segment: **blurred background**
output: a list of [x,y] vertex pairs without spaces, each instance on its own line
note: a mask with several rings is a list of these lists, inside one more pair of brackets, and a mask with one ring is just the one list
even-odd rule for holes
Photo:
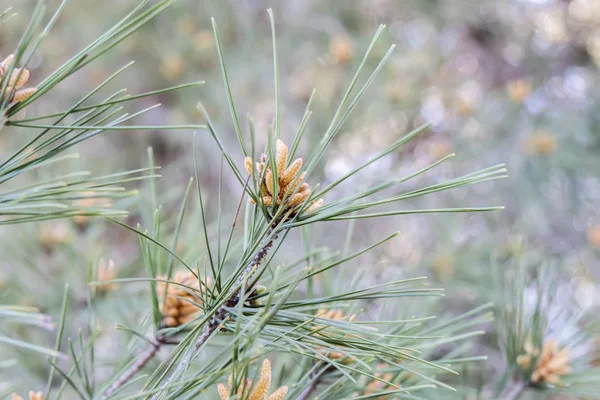
[[[504,205],[507,209],[493,213],[413,215],[356,222],[350,247],[360,249],[397,230],[401,235],[344,269],[343,279],[380,283],[398,277],[429,276],[435,286],[446,288],[446,300],[397,305],[405,314],[453,314],[490,301],[491,264],[518,258],[533,266],[548,264],[569,278],[558,287],[557,297],[585,309],[600,305],[600,247],[600,1],[594,0],[484,0],[222,1],[181,0],[105,56],[72,77],[26,111],[28,116],[64,110],[130,60],[136,61],[104,94],[126,87],[133,94],[198,80],[207,81],[203,86],[142,100],[139,109],[161,102],[162,107],[135,120],[135,125],[204,123],[195,106],[200,100],[206,107],[225,145],[242,167],[219,68],[210,18],[218,22],[234,99],[246,135],[246,112],[255,118],[259,152],[265,142],[274,111],[271,35],[266,7],[275,9],[283,110],[282,139],[292,142],[312,90],[316,88],[311,119],[297,155],[307,155],[315,142],[320,140],[379,23],[389,27],[374,52],[381,58],[391,43],[397,44],[394,53],[328,151],[311,182],[326,185],[425,121],[433,124],[427,133],[342,185],[343,193],[329,193],[331,199],[393,176],[402,177],[452,152],[455,158],[402,187],[405,191],[506,162],[510,178],[394,204],[395,209]],[[34,306],[57,319],[65,281],[70,283],[69,326],[76,327],[89,316],[83,307],[90,268],[101,257],[114,260],[118,278],[144,275],[137,236],[103,220],[77,219],[0,228],[0,303]],[[151,146],[162,177],[157,182],[164,216],[176,214],[189,178],[193,175],[192,131],[113,132],[89,140],[75,149],[82,155],[64,170],[86,169],[97,175],[148,166],[146,147]],[[71,0],[31,65],[31,82],[36,83],[134,7],[138,0],[110,2]],[[121,340],[112,325],[143,318],[149,299],[145,286],[131,284],[112,287],[95,319],[106,329],[98,340],[107,344],[106,364],[118,353]],[[205,191],[209,216],[216,213],[222,157],[207,131],[197,131],[196,140],[201,185]],[[0,382],[17,378],[24,388],[41,386],[47,372],[42,356],[23,350],[9,350],[25,362],[18,368],[0,371]],[[2,6],[13,6],[19,14],[0,28],[0,57],[12,53],[28,19],[32,1],[2,0]],[[192,260],[204,252],[196,200],[193,195],[177,252]],[[149,228],[152,215],[148,184],[134,185],[142,194],[117,205],[131,211],[128,223]],[[314,232],[313,242],[341,251],[348,231],[347,221],[323,223]],[[233,175],[225,167],[222,189],[224,218],[230,222],[242,192]],[[3,130],[0,140],[0,158],[4,158],[26,139],[16,130]],[[45,330],[28,328],[17,334],[38,344],[53,346],[54,334]],[[303,253],[297,232],[284,246],[277,259],[290,262]],[[487,370],[501,369],[492,355]],[[366,65],[373,69],[379,60],[372,57]],[[164,226],[166,239],[175,219]],[[322,291],[336,291],[323,281]],[[483,340],[481,352],[491,353]],[[60,2],[49,1],[50,10]],[[45,169],[41,175],[59,172]]]

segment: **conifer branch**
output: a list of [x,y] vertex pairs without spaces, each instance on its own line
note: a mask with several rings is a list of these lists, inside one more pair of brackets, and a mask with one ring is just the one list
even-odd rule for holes
[[[248,282],[249,278],[256,272],[261,265],[268,252],[279,235],[278,233],[273,234],[276,230],[281,218],[273,221],[266,233],[257,252],[252,260],[244,269],[233,285],[228,294],[228,300],[222,305],[217,310],[204,328],[193,346],[179,363],[178,370],[185,370],[193,360],[194,356],[201,348],[229,315],[228,308],[235,307],[240,300],[242,292],[242,285],[244,281]],[[177,373],[175,372],[168,378],[157,393],[151,399],[156,400],[160,394],[164,392],[176,377]],[[252,292],[252,288],[247,288],[250,292]]]
[[322,380],[325,373],[325,371],[321,371],[318,375],[313,372],[312,380],[311,381],[308,386],[304,389],[297,398],[296,400],[308,400],[311,395],[315,390],[319,384]]
[[111,396],[116,391],[127,382],[153,358],[165,342],[159,338],[158,338],[150,342],[150,346],[144,351],[137,361],[121,374],[103,394],[100,398],[100,400],[104,400]]

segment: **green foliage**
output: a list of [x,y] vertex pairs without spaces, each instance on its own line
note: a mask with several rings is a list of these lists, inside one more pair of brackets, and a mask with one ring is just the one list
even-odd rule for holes
[[[25,100],[17,103],[9,103],[16,89],[9,85],[9,77],[19,79],[31,62],[68,2],[63,0],[44,26],[42,22],[47,6],[40,0],[31,11],[31,17],[14,52],[14,57],[3,72],[0,82],[0,135],[19,135],[31,138],[0,163],[0,224],[6,225],[68,217],[121,217],[127,215],[126,211],[112,209],[106,206],[106,201],[128,198],[137,194],[137,190],[128,190],[123,186],[144,179],[157,177],[156,168],[140,169],[94,177],[87,171],[77,171],[40,179],[57,165],[78,158],[78,154],[69,152],[72,147],[105,131],[135,129],[156,129],[156,126],[141,126],[125,125],[126,122],[155,108],[154,106],[129,114],[119,115],[125,102],[202,84],[198,82],[131,96],[120,90],[101,101],[93,99],[132,62],[120,69],[63,112],[19,119],[20,112],[37,100],[42,98],[56,86],[104,54],[174,2],[166,0],[148,8],[146,0],[111,28],[45,78],[37,87],[36,92]],[[66,289],[55,349],[53,350],[7,335],[15,324],[36,326],[51,330],[52,324],[47,316],[38,312],[36,308],[5,305],[0,308],[1,335],[0,342],[19,348],[37,351],[53,358],[48,360],[52,367],[45,396],[49,395],[56,370],[72,385],[70,376],[56,365],[58,359],[65,359],[66,355],[59,352],[63,334],[67,307],[67,293]],[[4,23],[13,15],[10,8],[0,14],[0,22]],[[74,370],[83,378],[72,346]],[[168,126],[174,129],[198,128],[198,126]],[[49,121],[43,124],[31,123],[40,120]],[[6,366],[11,366],[11,360],[6,359]]]
[[[194,129],[200,126],[171,126],[167,127],[127,125],[128,122],[154,109],[159,105],[153,106],[131,113],[120,114],[124,103],[198,85],[203,82],[198,82],[129,96],[123,88],[100,101],[94,99],[133,62],[125,65],[93,89],[65,111],[23,119],[19,119],[17,113],[37,100],[81,69],[100,57],[170,5],[174,1],[162,1],[151,7],[145,7],[147,2],[143,2],[106,32],[60,66],[39,84],[35,93],[25,101],[12,105],[8,104],[8,79],[18,65],[23,70],[27,67],[67,4],[64,0],[43,27],[42,20],[46,6],[40,1],[32,11],[31,20],[16,48],[14,59],[2,79],[0,97],[4,99],[0,108],[2,135],[23,134],[29,131],[36,133],[9,157],[0,164],[0,183],[3,189],[0,195],[0,224],[10,224],[76,216],[98,216],[113,217],[126,215],[125,211],[78,205],[96,203],[100,200],[116,200],[136,195],[136,191],[127,191],[122,185],[147,178],[150,170],[142,169],[96,177],[85,171],[74,172],[24,185],[13,182],[18,178],[23,179],[41,169],[48,169],[55,164],[78,156],[74,153],[63,154],[74,146],[105,131],[157,129]],[[63,123],[71,119],[72,123]]]

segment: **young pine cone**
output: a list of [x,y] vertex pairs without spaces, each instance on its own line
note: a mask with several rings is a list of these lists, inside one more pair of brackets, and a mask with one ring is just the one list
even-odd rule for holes
[[[21,88],[28,82],[30,75],[29,70],[25,69],[14,68],[9,79],[4,95],[3,100],[8,96],[10,96],[10,102],[9,107],[26,100],[36,92],[37,88]],[[0,63],[0,81],[8,71],[14,58],[14,54],[10,54],[5,60]]]
[[[287,209],[291,209],[301,205],[307,200],[311,193],[308,183],[303,183],[305,172],[299,173],[303,162],[302,158],[298,158],[288,165],[288,146],[284,144],[281,140],[277,140],[276,145],[277,190],[277,195],[275,199],[275,192],[273,172],[268,164],[265,170],[266,156],[264,153],[261,157],[260,162],[256,162],[254,171],[260,182],[262,200],[265,206],[273,206],[274,202],[278,206],[282,205]],[[312,212],[323,205],[323,198],[312,202],[305,212],[306,213]],[[253,175],[254,165],[252,157],[246,157],[245,162],[245,167],[248,173]],[[253,199],[249,200],[254,203]]]
[[232,397],[231,393],[232,387],[232,378],[230,375],[228,383],[229,388],[222,384],[218,384],[218,393],[221,400],[245,399],[252,400],[282,400],[288,391],[288,386],[283,386],[279,388],[269,396],[266,396],[271,384],[271,366],[269,360],[265,359],[263,362],[259,379],[256,385],[252,389],[252,381],[248,378],[245,384],[239,384],[237,394]]
[[[36,392],[30,391],[28,394],[28,399],[31,400],[43,400],[43,393],[41,392]],[[11,400],[23,400],[23,398],[17,394],[16,393],[12,393]]]
[[[184,272],[177,272],[171,280],[185,286],[192,288],[191,289],[172,283],[167,286],[166,282],[159,281],[156,288],[157,294],[160,300],[160,307],[163,317],[162,325],[166,327],[177,327],[190,321],[200,309],[197,305],[199,299],[191,293],[192,289],[199,291],[204,291],[200,287],[199,280],[190,271]],[[157,278],[167,280],[166,276],[162,275]],[[166,297],[165,294],[165,287],[166,289]]]
[[517,363],[524,369],[530,368],[533,357],[539,355],[536,367],[531,376],[531,382],[535,384],[545,382],[549,384],[556,385],[560,383],[561,376],[570,373],[571,369],[569,365],[569,350],[565,348],[559,351],[558,343],[554,340],[545,340],[542,346],[541,355],[538,348],[534,348],[530,342],[526,342],[524,348],[526,353],[517,357]]

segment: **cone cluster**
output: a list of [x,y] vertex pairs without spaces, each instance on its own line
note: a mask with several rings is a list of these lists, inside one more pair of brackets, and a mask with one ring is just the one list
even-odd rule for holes
[[118,284],[114,282],[104,283],[105,282],[111,281],[117,278],[117,269],[115,264],[113,260],[109,258],[108,263],[102,257],[99,261],[97,270],[98,292],[100,294],[104,294],[117,289]]
[[[78,212],[84,213],[88,211],[93,208],[100,208],[109,207],[112,205],[108,199],[99,198],[97,192],[91,191],[86,191],[81,193],[82,198],[78,199],[73,202],[73,206],[77,207],[79,208]],[[73,215],[73,221],[78,225],[84,225],[88,223],[90,217],[87,215]]]
[[42,225],[39,236],[39,240],[43,247],[47,250],[51,250],[58,246],[70,243],[72,241],[73,237],[72,233],[68,225],[63,221],[52,221],[46,225]]
[[[159,281],[156,288],[157,294],[160,300],[160,307],[163,317],[162,325],[166,327],[177,327],[190,321],[200,309],[197,305],[199,299],[191,293],[191,289],[201,291],[198,278],[188,271],[184,272],[177,272],[171,280],[179,284],[169,283],[168,287],[166,282]],[[157,279],[167,280],[167,276],[161,275]]]
[[237,393],[232,397],[231,393],[232,389],[232,378],[230,375],[228,383],[229,388],[222,384],[218,384],[218,393],[221,400],[245,399],[252,400],[282,400],[288,391],[288,386],[282,386],[270,395],[266,396],[271,384],[271,366],[269,360],[265,359],[263,362],[258,382],[252,388],[252,381],[248,378],[244,384],[238,385]]
[[339,35],[331,38],[329,45],[329,51],[331,55],[335,58],[335,60],[341,64],[345,64],[349,63],[352,59],[354,55],[354,47],[352,41],[348,37]]
[[[43,393],[41,392],[36,392],[30,391],[28,394],[28,399],[31,400],[43,400]],[[22,397],[15,393],[12,393],[11,400],[24,400]]]
[[539,356],[536,366],[531,377],[531,381],[533,384],[544,382],[555,385],[560,383],[561,376],[570,373],[571,369],[569,362],[569,350],[565,348],[559,349],[558,343],[554,340],[549,339],[544,342],[542,346],[541,355],[539,348],[534,348],[530,341],[526,342],[524,346],[525,354],[518,356],[517,363],[524,369],[530,368],[533,358]]
[[[378,380],[373,379],[371,382],[369,382],[364,393],[366,395],[371,395],[380,392],[389,388],[393,390],[390,386],[383,382]],[[393,374],[390,372],[376,372],[375,376],[389,382],[393,379]],[[388,400],[389,396],[382,395],[377,397],[378,399],[383,400]],[[378,364],[377,369],[384,369],[386,366],[383,364]]]
[[[29,70],[25,69],[14,68],[8,81],[3,100],[8,96],[10,96],[10,106],[26,100],[36,92],[37,88],[34,87],[30,88],[22,88],[28,82],[30,75]],[[8,71],[14,59],[14,54],[11,54],[0,63],[0,81]]]
[[556,152],[557,148],[557,141],[556,136],[549,132],[545,131],[538,131],[531,137],[527,143],[527,149],[530,154],[542,156],[549,156]]
[[[311,193],[309,185],[303,182],[306,172],[300,172],[303,162],[302,158],[297,158],[288,165],[288,146],[284,144],[281,140],[277,140],[276,145],[276,157],[277,189],[276,189],[272,170],[269,164],[265,166],[267,159],[266,155],[262,154],[259,162],[254,163],[251,157],[246,157],[245,162],[245,168],[249,174],[255,173],[259,180],[261,191],[262,201],[265,206],[282,206],[286,209],[292,209],[305,203]],[[305,212],[306,214],[313,211],[324,204],[323,198],[312,202]],[[251,198],[250,202],[255,202]]]
[[[346,320],[351,321],[356,317],[353,315],[346,317],[344,311],[340,309],[319,309],[316,314],[317,317],[333,320],[339,321]],[[324,348],[319,350],[319,352],[325,355],[329,358],[333,360],[339,360],[347,357],[346,355],[340,352],[332,352]],[[313,329],[321,329],[323,326],[317,326]]]
[[507,91],[508,95],[514,102],[519,103],[523,103],[532,91],[532,84],[529,80],[523,79],[517,79],[508,82],[506,86]]

